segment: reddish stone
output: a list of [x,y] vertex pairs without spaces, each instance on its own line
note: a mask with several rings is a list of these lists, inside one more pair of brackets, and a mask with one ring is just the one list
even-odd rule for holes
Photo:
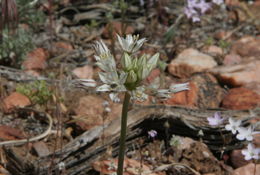
[[242,38],[233,44],[231,51],[232,53],[236,53],[242,56],[243,57],[249,57],[260,58],[259,56],[260,54],[260,38],[256,38],[249,36],[247,36]]
[[16,128],[13,128],[9,126],[4,125],[0,125],[0,139],[3,140],[14,140],[21,139],[25,138],[25,137],[22,131]]
[[225,108],[234,110],[238,110],[251,109],[257,107],[260,103],[260,95],[248,89],[244,88],[240,87],[242,88],[234,88],[230,90],[229,91],[227,95],[224,98],[222,102],[222,107]]
[[216,66],[217,64],[215,60],[209,55],[202,53],[197,50],[190,48],[188,49],[186,49],[178,55],[176,59],[173,59],[169,65],[168,64],[168,69],[171,74],[178,77],[185,78],[189,77],[190,76],[194,73],[203,72]]
[[239,55],[235,54],[229,54],[225,56],[224,59],[223,64],[226,65],[233,65],[241,63],[242,59]]
[[14,92],[11,94],[3,100],[4,111],[7,113],[12,111],[13,109],[17,107],[22,107],[20,108],[27,106],[31,104],[30,100],[29,99],[29,98],[24,95],[17,92]]
[[230,157],[230,162],[231,160],[232,165],[234,168],[238,168],[248,164],[249,162],[250,161],[246,161],[243,154],[242,154],[240,149],[238,150],[232,150]]
[[222,84],[230,85],[231,86],[235,87],[239,86],[243,86],[249,83],[260,83],[260,77],[259,79],[260,71],[260,61],[258,60],[253,60],[247,63],[237,64],[239,65],[220,66],[210,70],[210,72],[211,72],[217,76]]
[[47,51],[46,51],[42,48],[38,48],[36,49],[31,52],[27,54],[27,56],[26,60],[22,63],[22,67],[26,70],[37,69],[41,69],[41,70],[46,68],[47,66],[46,61],[49,55]]
[[190,90],[186,91],[179,92],[170,96],[172,97],[162,102],[165,104],[168,105],[179,105],[191,107],[195,107],[197,103],[198,95],[198,89],[196,85],[194,83],[190,82],[189,84]]

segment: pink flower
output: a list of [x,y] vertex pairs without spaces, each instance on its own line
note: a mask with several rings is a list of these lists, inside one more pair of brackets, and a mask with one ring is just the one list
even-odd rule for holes
[[157,131],[153,130],[149,130],[151,131],[148,131],[148,136],[151,138],[153,138],[157,136]]
[[209,123],[209,125],[213,126],[217,126],[223,123],[224,119],[225,118],[222,118],[219,112],[215,112],[213,117],[208,117],[207,119]]

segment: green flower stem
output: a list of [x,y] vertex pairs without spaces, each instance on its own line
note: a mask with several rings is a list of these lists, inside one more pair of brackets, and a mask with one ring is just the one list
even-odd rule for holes
[[126,138],[127,124],[127,117],[129,104],[131,95],[130,96],[129,92],[125,92],[125,95],[122,109],[121,122],[121,128],[119,148],[119,153],[118,164],[117,175],[123,175],[124,155],[125,155],[125,142]]

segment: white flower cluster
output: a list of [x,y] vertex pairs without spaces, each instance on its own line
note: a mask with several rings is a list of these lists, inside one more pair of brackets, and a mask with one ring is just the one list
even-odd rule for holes
[[[228,118],[229,124],[225,125],[225,129],[228,131],[231,131],[233,135],[237,134],[236,137],[237,139],[242,141],[245,140],[249,141],[249,143],[247,147],[247,149],[242,150],[242,154],[245,156],[245,160],[249,160],[254,159],[259,160],[260,148],[255,148],[255,147],[252,143],[253,139],[253,135],[256,134],[260,133],[260,132],[254,131],[254,127],[251,126],[251,125],[247,127],[242,127],[241,125],[242,121],[240,120],[236,120],[232,117]],[[210,125],[215,126],[217,126],[223,123],[224,119],[225,118],[221,117],[220,113],[216,112],[213,117],[208,117],[207,119]]]
[[[117,96],[119,92],[129,91],[133,100],[143,101],[147,99],[148,95],[145,94],[146,88],[142,83],[143,81],[157,65],[159,58],[159,53],[157,53],[152,56],[145,54],[138,58],[133,55],[139,50],[146,40],[145,38],[139,39],[139,35],[128,35],[124,38],[117,35],[118,42],[123,52],[122,56],[120,70],[116,65],[115,59],[106,45],[102,40],[97,42],[94,46],[97,55],[94,56],[97,62],[97,66],[103,71],[99,73],[99,78],[104,84],[96,88],[97,91],[105,91],[110,92],[110,98],[114,101],[118,102],[119,98]],[[168,90],[157,90],[159,91],[155,94],[159,96],[168,97],[170,93],[175,93],[184,90],[188,90],[188,84],[186,83],[184,84],[180,84],[173,86]],[[89,83],[88,81],[84,83]]]

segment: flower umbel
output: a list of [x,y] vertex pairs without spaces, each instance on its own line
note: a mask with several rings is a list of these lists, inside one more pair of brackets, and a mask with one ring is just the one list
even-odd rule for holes
[[[110,92],[109,96],[114,102],[118,102],[120,100],[117,95],[120,91],[125,93],[122,110],[121,121],[120,142],[117,174],[122,175],[123,173],[124,156],[125,150],[125,145],[127,126],[127,120],[128,108],[130,99],[135,100],[142,101],[146,100],[148,96],[145,92],[148,91],[149,93],[149,88],[143,85],[143,81],[157,65],[159,58],[159,53],[154,54],[153,56],[145,55],[140,57],[136,57],[133,53],[137,52],[147,39],[144,38],[140,40],[138,35],[134,36],[128,35],[124,38],[117,35],[118,40],[123,52],[121,60],[121,69],[117,68],[115,60],[113,56],[110,52],[108,48],[103,41],[96,42],[94,47],[96,51],[97,55],[95,55],[96,63],[98,67],[102,70],[99,74],[99,77],[103,84],[95,89],[97,91]],[[180,85],[171,86],[169,90],[160,91],[166,94],[175,93],[180,91],[189,89],[188,84],[182,84]],[[149,133],[151,137],[155,137],[157,133],[156,131],[152,131]]]

